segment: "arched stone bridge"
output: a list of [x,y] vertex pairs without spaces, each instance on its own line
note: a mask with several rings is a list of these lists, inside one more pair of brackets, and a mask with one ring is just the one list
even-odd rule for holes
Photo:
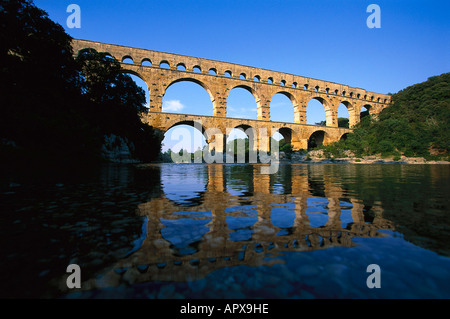
[[[217,128],[226,136],[226,129],[251,127],[257,130],[263,128],[269,131],[277,129],[285,139],[290,141],[295,149],[307,148],[308,139],[316,132],[320,132],[324,145],[338,140],[352,129],[338,128],[337,111],[340,102],[348,108],[350,128],[359,122],[361,109],[365,107],[374,117],[390,104],[390,96],[331,82],[253,67],[213,60],[97,42],[75,39],[72,43],[75,55],[82,49],[91,48],[109,55],[122,62],[122,66],[126,71],[141,78],[148,86],[150,99],[149,112],[143,115],[142,120],[157,128],[165,131],[178,124],[191,124],[195,121],[200,121],[205,129]],[[209,94],[213,107],[213,116],[188,115],[162,112],[162,101],[167,88],[180,81],[190,81],[201,85]],[[230,91],[237,87],[246,89],[254,96],[257,107],[257,120],[227,118],[227,98]],[[291,99],[294,110],[294,123],[276,122],[270,120],[270,102],[273,96],[280,93]],[[320,101],[325,109],[326,117],[326,126],[306,125],[306,108],[311,98]],[[123,63],[127,59],[131,59],[133,63]]]

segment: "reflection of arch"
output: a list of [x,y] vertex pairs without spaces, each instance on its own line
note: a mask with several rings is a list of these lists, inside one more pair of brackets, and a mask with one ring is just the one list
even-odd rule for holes
[[317,147],[326,144],[327,140],[328,140],[328,136],[326,132],[322,130],[318,130],[314,132],[313,132],[308,139],[308,149],[316,148]]
[[[203,166],[198,166],[190,169],[198,170],[200,174],[191,174],[185,173],[177,167],[165,166],[163,169],[165,170],[165,174],[161,174],[161,181],[162,189],[165,198],[171,202],[177,207],[196,207],[202,205],[204,202],[204,194],[206,193],[208,181],[207,168]],[[183,188],[179,186],[183,184]],[[173,178],[175,174],[176,178]]]

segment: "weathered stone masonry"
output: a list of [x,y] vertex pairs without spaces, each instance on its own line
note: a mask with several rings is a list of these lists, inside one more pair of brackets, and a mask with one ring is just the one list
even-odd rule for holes
[[[122,62],[129,57],[134,64],[122,63],[122,67],[128,72],[141,78],[149,87],[150,105],[149,112],[142,117],[143,121],[164,131],[178,124],[191,124],[195,121],[200,121],[205,129],[218,128],[226,135],[226,129],[238,127],[245,128],[251,127],[257,130],[262,128],[278,130],[286,139],[290,141],[295,149],[307,148],[307,143],[312,134],[322,130],[325,144],[339,140],[345,134],[351,132],[351,129],[338,128],[337,110],[341,102],[348,108],[350,128],[359,122],[361,109],[365,106],[374,117],[390,104],[390,96],[344,85],[290,74],[230,63],[175,54],[84,40],[74,39],[72,43],[75,54],[86,48],[92,48],[99,52],[104,52]],[[213,116],[188,115],[162,112],[162,100],[167,88],[180,81],[190,81],[201,85],[209,94],[213,107]],[[237,87],[244,88],[254,96],[257,106],[257,120],[227,118],[227,98],[230,91]],[[270,120],[270,101],[276,93],[281,93],[290,99],[294,108],[294,123],[276,122]],[[306,106],[311,99],[319,100],[324,107],[326,115],[326,126],[306,125]],[[160,64],[168,64],[170,68],[163,68]],[[183,70],[178,70],[178,66],[183,66]]]

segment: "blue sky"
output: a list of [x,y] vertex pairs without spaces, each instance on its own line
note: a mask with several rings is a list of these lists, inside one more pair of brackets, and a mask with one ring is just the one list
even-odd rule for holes
[[[61,24],[72,37],[200,57],[247,65],[350,85],[381,93],[396,92],[410,85],[424,81],[429,77],[450,71],[450,1],[362,0],[252,0],[208,0],[117,1],[111,0],[35,0],[35,4],[49,13],[51,19]],[[197,84],[182,82],[169,88],[163,100],[165,109],[186,113],[213,114],[208,94]],[[234,89],[228,99],[228,115],[235,117],[256,118],[256,105],[251,95],[244,90]],[[271,102],[272,120],[293,121],[293,110],[289,100],[283,96],[275,95]],[[67,27],[67,6],[72,3],[81,6],[81,29],[71,29]],[[373,3],[381,7],[381,29],[371,29],[367,27],[367,6]],[[308,108],[308,123],[314,123],[324,119],[324,113],[320,106],[311,104]],[[339,116],[345,117],[346,109],[339,108]]]

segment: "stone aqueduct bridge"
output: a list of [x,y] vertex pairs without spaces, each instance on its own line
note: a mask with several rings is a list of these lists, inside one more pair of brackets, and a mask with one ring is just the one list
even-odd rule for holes
[[[266,129],[270,138],[275,128],[286,140],[292,144],[295,150],[307,148],[309,138],[316,133],[325,145],[338,140],[345,134],[351,132],[351,129],[338,128],[337,111],[340,102],[348,108],[350,128],[359,122],[361,109],[365,107],[372,115],[376,115],[390,103],[390,95],[375,93],[341,84],[258,68],[213,60],[97,42],[74,39],[72,43],[75,56],[80,50],[91,48],[99,52],[104,52],[122,62],[122,67],[128,72],[141,78],[148,86],[150,99],[149,112],[141,117],[143,121],[164,131],[179,124],[192,124],[196,121],[201,122],[204,131],[210,128],[219,129],[226,138],[227,129],[240,128]],[[209,94],[213,107],[213,116],[206,116],[170,113],[162,112],[162,101],[167,88],[180,81],[190,81],[201,85]],[[257,107],[257,120],[227,118],[227,97],[232,88],[244,88],[254,96]],[[276,122],[270,120],[270,101],[277,92],[289,97],[294,109],[294,123]],[[311,98],[321,102],[325,110],[326,118],[326,126],[306,125],[306,107]],[[261,144],[258,139],[254,147],[270,144]],[[124,63],[124,59],[131,59],[134,63]],[[207,141],[211,140],[211,136],[205,136]],[[168,68],[161,67],[168,64]]]

